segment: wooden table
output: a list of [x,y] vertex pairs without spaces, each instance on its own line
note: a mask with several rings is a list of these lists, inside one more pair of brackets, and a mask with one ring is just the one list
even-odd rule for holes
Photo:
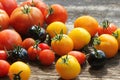
[[[43,0],[46,4],[50,5],[56,3],[63,5],[67,10],[69,14],[69,16],[68,20],[66,24],[69,30],[73,28],[73,24],[75,19],[80,16],[83,15],[90,15],[96,18],[100,24],[104,19],[107,19],[112,22],[119,26],[120,24],[120,0]],[[87,64],[82,67],[82,72],[73,80],[120,80],[120,54],[118,51],[118,54],[113,58],[107,60],[107,64],[102,69],[98,70],[91,70],[89,65]],[[62,80],[58,74],[55,69],[55,65],[54,64],[48,67],[45,67],[35,63],[30,63],[30,65],[32,72],[30,79],[31,80]],[[10,80],[6,77],[4,78],[0,78],[0,80]],[[23,0],[16,0],[19,2],[25,1]]]

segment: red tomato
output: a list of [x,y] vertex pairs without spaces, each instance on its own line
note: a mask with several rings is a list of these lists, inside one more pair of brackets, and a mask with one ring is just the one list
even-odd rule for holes
[[46,18],[48,11],[48,6],[46,5],[47,4],[40,0],[28,0],[23,2],[22,2],[21,6],[28,5],[35,7],[37,7],[42,13],[44,17],[45,18]]
[[39,43],[38,46],[41,50],[48,49],[50,49],[50,46],[48,44],[44,43]]
[[35,61],[33,60],[37,60],[38,55],[41,50],[39,47],[37,47],[31,46],[30,48],[29,46],[27,53],[28,51],[28,56],[30,60]]
[[73,56],[77,59],[80,64],[83,64],[86,60],[86,55],[83,53],[79,51],[70,51],[68,54]]
[[18,32],[23,35],[26,35],[30,27],[34,25],[39,25],[39,23],[41,27],[42,26],[44,21],[44,18],[41,12],[38,8],[29,6],[26,5],[26,6],[16,8],[12,13],[10,17],[10,25]]
[[0,30],[1,30],[5,29],[9,27],[9,16],[8,15],[4,10],[0,9]]
[[55,55],[53,51],[49,49],[44,49],[46,50],[42,50],[39,54],[39,60],[42,65],[46,65],[47,66],[52,64],[53,63],[55,59]]
[[17,46],[21,45],[22,41],[22,39],[20,35],[14,30],[10,29],[4,29],[6,30],[2,30],[0,33],[0,50],[5,50],[3,49],[11,50],[16,46]]
[[3,9],[4,10],[2,3],[0,1],[0,9]]
[[0,77],[2,77],[7,76],[10,66],[10,65],[7,61],[3,60],[0,60]]
[[66,10],[62,5],[58,4],[55,4],[51,5],[49,12],[49,13],[46,19],[46,23],[49,24],[55,21],[60,21],[64,23],[67,21],[68,15],[67,11]]
[[17,0],[0,0],[0,1],[2,4],[3,8],[7,13],[10,17],[11,14],[12,12],[16,7],[17,9],[17,5],[18,5],[16,1]]
[[103,20],[102,26],[99,26],[98,29],[98,35],[105,34],[112,34],[117,28],[117,26],[115,24],[111,23],[107,20],[105,20],[104,22]]
[[5,50],[0,50],[0,60],[7,60],[8,56]]

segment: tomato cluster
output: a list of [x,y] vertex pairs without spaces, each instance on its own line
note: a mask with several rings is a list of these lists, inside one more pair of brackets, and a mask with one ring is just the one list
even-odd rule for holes
[[[29,66],[24,63],[33,62],[39,62],[41,66],[42,65],[45,66],[49,66],[55,63],[55,68],[59,75],[64,79],[72,79],[76,77],[76,76],[80,74],[82,68],[81,65],[84,65],[87,60],[92,69],[99,69],[105,65],[105,62],[107,58],[111,58],[115,56],[120,48],[120,30],[115,24],[111,23],[107,20],[106,20],[101,24],[103,25],[99,25],[98,21],[93,17],[89,15],[86,15],[78,17],[74,22],[74,28],[68,31],[66,23],[68,16],[67,10],[62,5],[58,4],[53,4],[48,7],[46,3],[40,0],[29,0],[25,1],[20,4],[17,4],[16,0],[0,0],[0,17],[0,29],[0,71],[0,77],[6,76],[7,75],[12,79],[26,80],[29,78],[30,74],[30,70]],[[7,69],[3,69],[3,66],[1,66],[2,63],[6,68]],[[24,68],[23,66],[19,66],[20,65],[24,65]],[[9,5],[7,4],[9,1]],[[20,68],[14,68],[18,67]]]

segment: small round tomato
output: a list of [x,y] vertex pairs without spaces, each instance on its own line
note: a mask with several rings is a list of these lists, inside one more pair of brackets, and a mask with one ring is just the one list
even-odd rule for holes
[[79,74],[81,71],[81,67],[79,63],[75,57],[71,55],[65,55],[61,57],[57,60],[57,61],[55,65],[55,68],[59,75],[64,79],[65,79],[69,80],[75,78],[78,74],[79,76]]
[[22,42],[21,46],[27,50],[28,50],[29,47],[34,45],[35,44],[35,40],[32,38],[25,38]]
[[15,46],[21,45],[22,41],[22,39],[20,35],[14,30],[10,29],[4,29],[6,30],[2,30],[0,33],[0,50],[4,50],[4,49],[8,50],[12,50]]
[[8,70],[9,72],[10,65],[7,61],[3,60],[0,60],[0,77],[3,77],[8,75]]
[[0,9],[0,17],[1,15],[0,20],[0,30],[7,29],[9,26],[9,16],[8,15],[4,10]]
[[52,4],[50,7],[48,15],[46,18],[46,23],[49,24],[53,22],[58,21],[65,23],[67,21],[68,15],[68,14],[65,8],[63,8],[65,7],[59,4]]
[[44,43],[39,43],[38,46],[41,50],[48,49],[50,49],[50,46],[48,44]]
[[44,21],[44,20],[43,16],[41,12],[38,8],[29,6],[26,5],[26,6],[16,8],[12,13],[10,17],[10,24],[16,31],[25,36],[28,32],[29,28],[34,25],[39,25],[39,23],[41,27],[42,26]]
[[7,60],[8,56],[5,50],[0,50],[0,60]]
[[13,65],[12,63],[9,69],[8,75],[10,79],[11,80],[29,80],[31,74],[31,70],[29,66],[25,63],[21,61],[16,61],[18,62],[14,62]]
[[[17,9],[17,5],[18,5],[16,1],[17,0],[0,0],[0,1],[2,4],[3,8],[7,13],[10,17],[11,14],[12,12],[16,7]],[[9,4],[8,5],[8,3],[9,3]]]
[[112,34],[117,28],[117,26],[115,24],[111,23],[107,20],[106,20],[102,22],[102,26],[99,26],[98,29],[98,35],[105,34]]
[[86,55],[83,53],[79,51],[72,51],[68,52],[68,54],[73,56],[77,59],[80,64],[81,64],[85,63],[86,59]]
[[52,50],[48,49],[44,49],[46,50],[42,50],[39,54],[39,60],[42,65],[46,65],[47,66],[52,64],[55,60],[55,54]]

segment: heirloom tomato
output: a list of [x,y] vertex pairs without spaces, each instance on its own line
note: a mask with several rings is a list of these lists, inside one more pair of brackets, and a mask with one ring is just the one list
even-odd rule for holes
[[43,16],[41,12],[38,8],[29,6],[26,5],[26,6],[16,8],[12,13],[10,17],[10,25],[18,32],[23,35],[26,35],[27,34],[30,27],[34,25],[39,25],[39,23],[41,27],[42,26],[44,21],[44,20]]
[[9,16],[8,15],[4,10],[0,9],[0,30],[7,29],[9,26]]
[[10,79],[11,80],[29,80],[29,78],[31,74],[31,70],[29,66],[25,63],[21,61],[17,61],[17,62],[12,63],[9,69],[8,75]]
[[14,30],[10,29],[4,29],[6,30],[2,30],[0,33],[0,50],[4,50],[4,49],[8,50],[12,50],[15,46],[21,45],[22,41],[22,39],[20,35]]
[[8,56],[7,52],[4,50],[0,50],[0,60],[7,60]]
[[81,27],[86,29],[91,35],[92,36],[94,36],[97,32],[98,26],[98,22],[94,17],[87,15],[83,15],[85,16],[81,16],[77,18],[74,22],[74,27],[76,28],[77,27]]
[[71,55],[65,55],[61,57],[57,60],[57,61],[55,65],[55,68],[58,73],[63,79],[68,80],[73,79],[79,75],[81,71],[81,67],[79,63],[75,57]]
[[103,34],[98,37],[99,38],[94,38],[93,44],[94,42],[94,47],[98,50],[102,50],[105,54],[107,58],[111,58],[115,56],[117,54],[118,50],[118,43],[116,39],[114,39],[116,38],[109,34]]
[[59,21],[65,23],[67,21],[68,15],[67,10],[64,8],[65,7],[59,4],[52,4],[50,7],[48,14],[46,17],[46,23],[49,24],[55,21]]
[[18,5],[16,1],[17,0],[0,0],[1,4],[2,4],[3,8],[7,13],[10,17],[11,14],[12,12],[16,7],[17,9],[17,5]]
[[3,77],[8,75],[8,70],[9,72],[10,65],[7,61],[3,60],[0,60],[0,77]]

